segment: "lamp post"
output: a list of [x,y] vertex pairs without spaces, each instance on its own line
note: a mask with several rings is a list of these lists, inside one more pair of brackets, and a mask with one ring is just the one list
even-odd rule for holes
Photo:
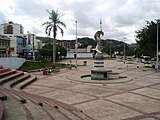
[[78,67],[77,62],[77,49],[78,45],[77,38],[77,21],[75,21],[76,23],[76,45],[75,46],[76,50],[75,48],[76,52],[76,71],[77,69],[77,65]]
[[126,55],[125,54],[125,39],[127,38],[123,37],[124,41],[124,60]]
[[159,56],[158,58],[159,50],[158,52],[159,47],[158,49],[158,44],[159,34],[158,36],[159,32],[159,24],[160,20],[157,20],[157,54],[156,58],[157,56],[156,61],[156,67],[155,67],[158,72],[158,70],[159,62],[158,64],[159,60]]

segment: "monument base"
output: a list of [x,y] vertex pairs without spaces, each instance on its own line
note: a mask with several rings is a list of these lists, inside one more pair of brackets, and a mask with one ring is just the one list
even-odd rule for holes
[[113,70],[96,69],[97,70],[94,69],[92,70],[91,71],[91,80],[111,80],[120,78],[119,73],[115,73],[111,71]]
[[104,67],[104,57],[102,53],[96,53],[94,60],[94,69],[103,69]]
[[98,69],[94,69],[92,70],[91,71],[91,80],[107,80],[108,78],[108,73],[111,72],[112,72],[112,70],[108,70]]

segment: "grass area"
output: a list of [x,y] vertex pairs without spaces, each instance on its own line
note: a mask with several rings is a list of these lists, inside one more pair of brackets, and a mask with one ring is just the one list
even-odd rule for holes
[[30,70],[43,69],[41,68],[50,67],[56,67],[63,68],[67,66],[65,64],[61,64],[59,63],[55,65],[53,65],[53,63],[45,61],[27,61],[17,70],[25,71],[26,72]]
[[130,61],[128,62],[127,60],[127,64],[137,64],[134,62]]
[[147,65],[145,66],[143,67],[145,68],[154,68],[151,66]]
[[105,60],[117,60],[117,58],[105,58]]

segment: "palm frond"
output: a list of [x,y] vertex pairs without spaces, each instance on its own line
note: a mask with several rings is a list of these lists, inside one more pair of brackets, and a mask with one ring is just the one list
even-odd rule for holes
[[44,22],[41,26],[47,25],[51,24],[51,22]]
[[66,24],[61,21],[58,21],[57,24],[61,25],[66,28]]
[[50,26],[51,25],[47,25],[45,28],[45,33],[48,34],[48,30]]
[[62,28],[58,25],[57,26],[60,30],[63,38],[63,36],[64,32]]
[[48,11],[50,10],[46,10],[49,15],[49,21],[46,22],[41,25],[44,26],[45,24],[45,30],[46,34],[50,36],[52,31],[54,39],[56,38],[58,28],[61,32],[62,36],[63,36],[64,31],[63,30],[61,27],[61,26],[65,28],[66,28],[65,22],[64,24],[60,19],[64,14],[59,13],[58,10],[54,11],[56,10]]
[[51,26],[48,30],[48,34],[50,37],[52,28]]

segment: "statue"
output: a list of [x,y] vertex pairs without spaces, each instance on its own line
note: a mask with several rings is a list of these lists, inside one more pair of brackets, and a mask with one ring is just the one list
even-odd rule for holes
[[100,36],[103,36],[104,35],[103,31],[97,31],[94,36],[96,43],[97,41],[96,49],[97,53],[100,53],[101,55],[103,48],[101,44],[101,40]]

